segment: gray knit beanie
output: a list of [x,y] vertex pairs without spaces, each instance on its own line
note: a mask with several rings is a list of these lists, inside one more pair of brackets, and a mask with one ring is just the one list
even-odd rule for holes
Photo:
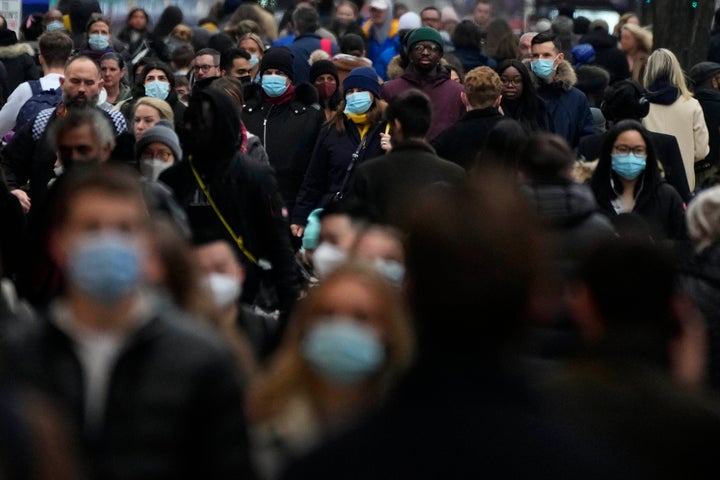
[[174,130],[173,124],[169,120],[162,119],[157,122],[152,127],[145,131],[137,141],[135,147],[135,156],[138,160],[144,149],[149,145],[153,143],[161,143],[170,148],[173,153],[176,162],[182,160],[182,151],[180,145],[179,139]]

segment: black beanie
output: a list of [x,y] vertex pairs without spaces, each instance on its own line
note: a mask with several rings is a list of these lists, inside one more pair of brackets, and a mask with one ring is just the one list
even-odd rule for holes
[[333,76],[337,84],[339,84],[338,70],[331,60],[318,60],[312,64],[310,70],[309,79],[312,84],[320,75],[328,74]]
[[294,76],[293,59],[293,54],[287,47],[272,47],[264,52],[259,69],[261,76],[266,69],[276,69],[281,71],[287,75],[292,81]]
[[601,110],[607,121],[615,122],[626,119],[642,120],[649,112],[650,105],[644,94],[644,88],[638,83],[630,79],[626,79],[616,82],[606,89],[603,101],[601,105]]

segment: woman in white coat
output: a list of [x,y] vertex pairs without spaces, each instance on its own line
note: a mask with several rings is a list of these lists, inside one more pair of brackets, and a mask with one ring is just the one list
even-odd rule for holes
[[645,71],[644,86],[647,91],[646,96],[650,103],[650,113],[643,119],[643,123],[648,130],[675,136],[678,142],[685,169],[690,190],[694,191],[696,187],[694,164],[707,156],[709,152],[709,136],[702,109],[699,103],[688,90],[682,70],[676,56],[669,50],[660,47],[650,55]]

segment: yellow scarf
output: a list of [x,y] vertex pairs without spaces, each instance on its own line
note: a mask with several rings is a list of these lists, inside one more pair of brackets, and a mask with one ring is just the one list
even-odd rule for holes
[[370,123],[367,117],[367,114],[358,114],[346,113],[345,115],[354,123],[358,130],[360,135],[361,140],[366,135],[370,128]]

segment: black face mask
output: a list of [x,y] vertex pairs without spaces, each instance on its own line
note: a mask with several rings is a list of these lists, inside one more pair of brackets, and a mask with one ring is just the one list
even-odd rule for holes
[[252,79],[251,75],[244,75],[246,76],[241,76],[237,77],[240,81],[243,86],[251,83]]

